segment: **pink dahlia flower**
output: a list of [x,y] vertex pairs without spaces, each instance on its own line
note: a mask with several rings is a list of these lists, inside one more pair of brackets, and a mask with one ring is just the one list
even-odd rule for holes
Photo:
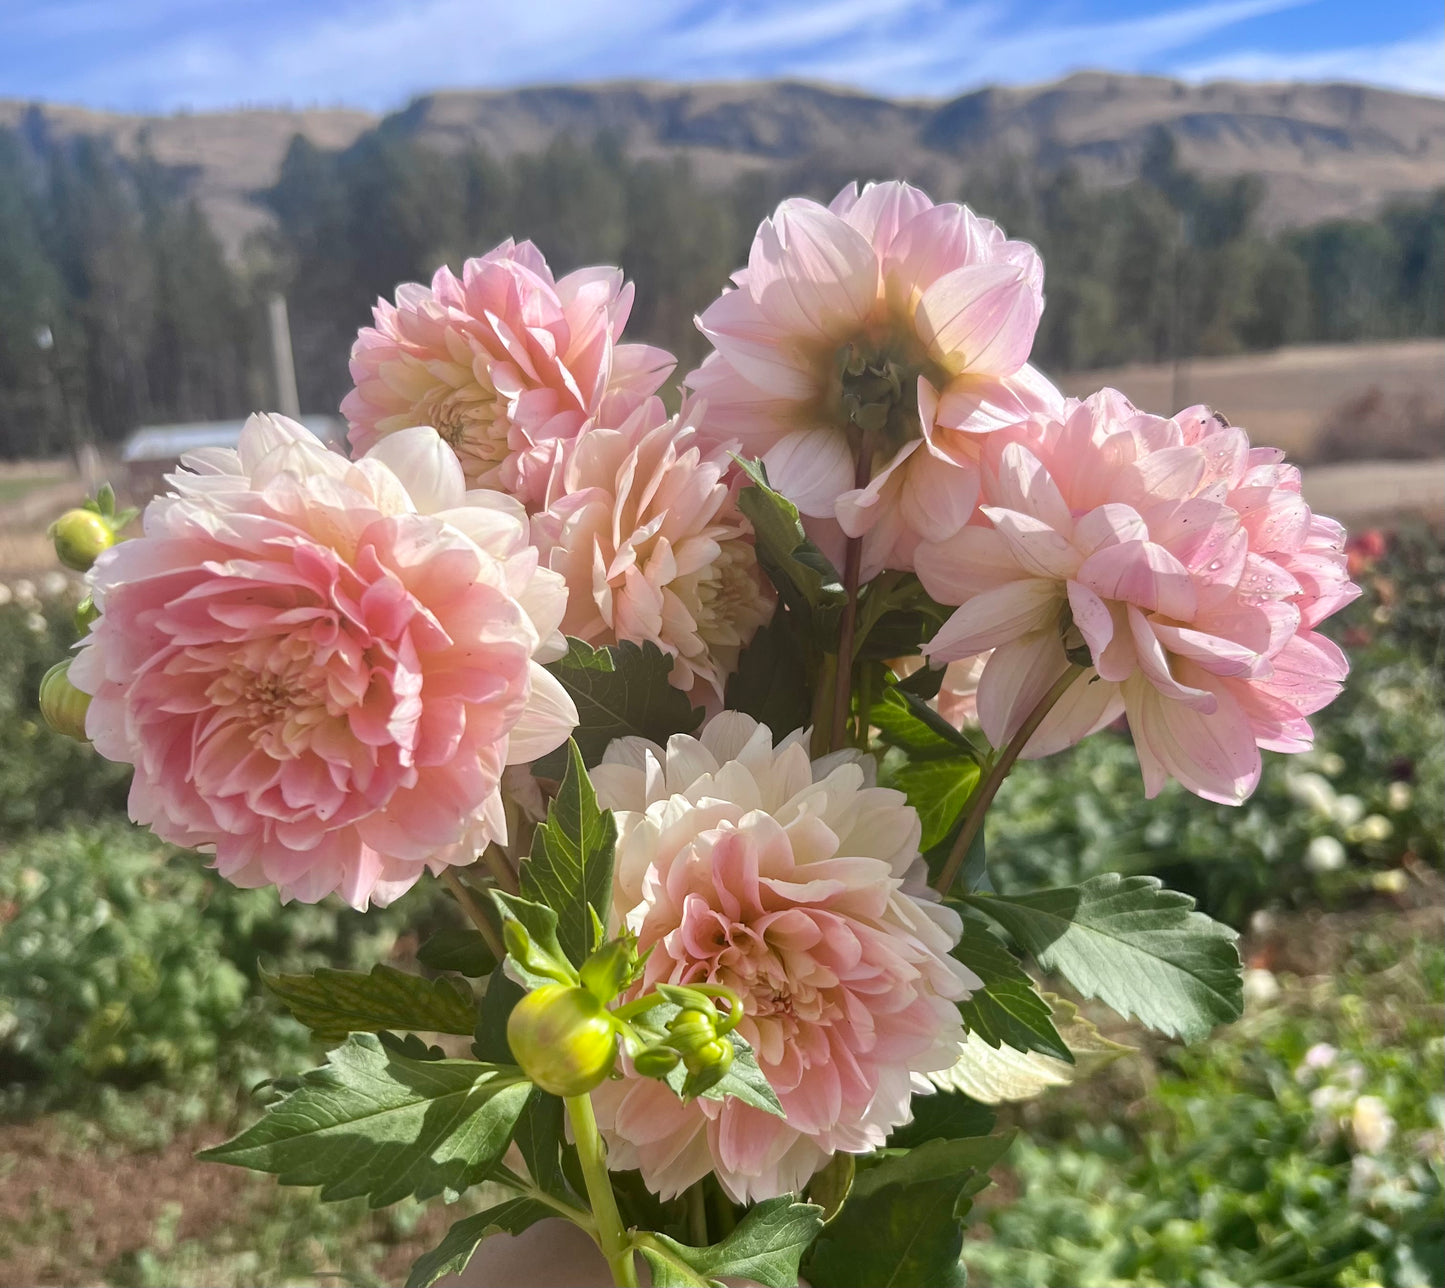
[[533,517],[532,534],[546,564],[565,577],[570,593],[564,632],[594,644],[652,641],[674,659],[671,682],[714,710],[721,705],[725,680],[735,670],[740,650],[771,615],[774,596],[755,558],[751,528],[737,508],[728,452],[719,448],[703,449],[687,412],[669,419],[659,399],[649,398],[616,429],[593,427],[561,451],[549,482],[546,507]]
[[748,1202],[799,1190],[835,1151],[870,1152],[910,1116],[912,1075],[950,1068],[964,1036],[956,1003],[980,982],[949,954],[961,933],[960,919],[929,891],[919,850],[920,822],[900,793],[871,786],[866,759],[847,752],[811,764],[800,734],[775,749],[770,731],[745,715],[726,711],[712,719],[697,738],[674,736],[666,750],[636,738],[615,742],[593,774],[601,801],[619,811],[614,910],[650,952],[641,991],[660,983],[717,982],[737,991],[746,1012],[739,1025],[787,1114],[781,1119],[731,1099],[682,1102],[663,1084],[640,1077],[604,1084],[593,1095],[614,1168],[639,1168],[648,1186],[667,1199],[713,1170],[732,1198]]
[[465,490],[460,464],[432,429],[416,428],[393,433],[355,464],[327,450],[302,425],[260,414],[247,421],[237,450],[208,449],[184,457],[169,494],[149,503],[142,536],[106,551],[88,578],[101,613],[69,671],[77,686],[92,694],[86,731],[103,756],[135,765],[130,813],[168,842],[212,852],[220,875],[245,888],[274,883],[284,898],[313,902],[336,890],[354,907],[388,903],[427,870],[472,862],[481,846],[506,834],[499,784],[505,766],[533,759],[563,742],[577,721],[572,701],[538,662],[560,652],[565,589],[557,575],[537,566],[521,507],[508,496]]
[[470,486],[504,489],[530,505],[538,499],[556,442],[573,437],[610,395],[631,401],[655,392],[676,362],[669,353],[645,345],[617,343],[632,305],[633,289],[615,268],[585,268],[556,281],[542,255],[530,242],[515,244],[509,240],[484,256],[466,261],[460,280],[445,265],[437,270],[429,288],[412,282],[397,288],[395,306],[380,299],[374,309],[375,326],[362,329],[352,351],[350,368],[355,387],[341,403],[355,450],[366,451],[387,434],[419,424],[432,425],[456,451]]
[[970,519],[977,502],[979,435],[1061,404],[1060,394],[1026,363],[1043,305],[1043,267],[1036,252],[960,204],[936,204],[905,183],[847,187],[827,208],[805,199],[788,199],[759,227],[746,268],[697,321],[717,350],[686,381],[708,401],[704,431],[764,460],[771,482],[811,518],[810,533],[833,554],[844,536],[863,537],[862,576],[866,579],[885,567],[909,570],[919,540],[944,540]]
[[980,679],[977,700],[981,726],[996,746],[1010,740],[1067,668],[1066,647],[1093,663],[1055,705],[1023,752],[1036,757],[1060,749],[1126,712],[1151,798],[1171,775],[1205,799],[1237,804],[1253,791],[1261,770],[1260,748],[1299,752],[1313,742],[1307,716],[1333,700],[1349,668],[1341,651],[1314,628],[1359,593],[1347,576],[1341,525],[1312,513],[1300,495],[1299,473],[1273,449],[1250,447],[1245,433],[1196,406],[1169,420],[1141,413],[1111,389],[1071,406],[1061,421],[1040,417],[991,438],[985,458],[982,517],[948,540],[919,548],[918,573],[931,595],[960,607],[925,649],[936,663],[993,650]]

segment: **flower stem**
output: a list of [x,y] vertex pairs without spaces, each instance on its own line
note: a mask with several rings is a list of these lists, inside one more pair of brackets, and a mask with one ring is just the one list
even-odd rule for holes
[[1086,668],[1071,662],[1068,667],[1030,713],[1015,735],[1001,751],[975,795],[962,828],[934,885],[936,890],[944,895],[951,889],[982,826],[986,812],[998,790],[1031,737],[1057,702]]
[[689,1224],[689,1235],[694,1246],[705,1247],[709,1245],[709,1237],[706,1204],[703,1182],[695,1182],[686,1192]]
[[442,868],[440,878],[446,885],[482,936],[488,947],[499,962],[506,956],[506,949],[497,931],[480,905],[452,867]]
[[508,894],[517,894],[521,891],[518,876],[506,854],[494,843],[489,843],[482,853],[482,860],[500,888]]
[[617,1288],[637,1288],[638,1283],[632,1243],[623,1225],[605,1160],[605,1146],[600,1135],[589,1096],[583,1095],[564,1098],[595,1223],[599,1245],[607,1261]]
[[[837,672],[835,678],[832,716],[828,748],[829,752],[840,750],[849,743],[848,721],[851,707],[854,654],[863,538],[848,537],[845,553],[843,584],[847,596],[840,625]],[[864,489],[870,481],[872,466],[872,434],[865,432],[857,451],[855,470],[855,488]]]

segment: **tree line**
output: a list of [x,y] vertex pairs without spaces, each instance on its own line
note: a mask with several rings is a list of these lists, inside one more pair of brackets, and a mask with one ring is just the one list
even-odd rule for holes
[[[86,441],[115,442],[140,424],[231,417],[273,403],[264,302],[277,289],[288,298],[302,407],[309,411],[333,410],[346,390],[348,348],[375,298],[515,235],[536,241],[558,274],[587,263],[619,263],[638,288],[629,335],[673,348],[686,371],[706,348],[691,322],[742,262],[757,222],[783,197],[799,191],[826,200],[853,175],[828,157],[741,177],[723,189],[701,183],[685,161],[630,160],[614,140],[584,147],[563,138],[539,153],[499,161],[478,147],[442,155],[382,125],[342,151],[322,150],[298,136],[289,147],[276,184],[262,196],[275,221],[229,258],[179,175],[147,156],[123,160],[94,138],[47,138],[42,128],[0,131],[0,457],[55,455]],[[1163,131],[1150,145],[1139,180],[1109,189],[1088,188],[1077,173],[1002,160],[970,176],[958,192],[930,190],[935,199],[959,198],[1040,247],[1047,266],[1047,305],[1034,357],[1048,371],[1265,349],[1296,342],[1361,340],[1445,334],[1445,188],[1423,201],[1396,203],[1371,220],[1337,220],[1271,234],[1257,226],[1263,184],[1253,176],[1207,181],[1181,168]]]

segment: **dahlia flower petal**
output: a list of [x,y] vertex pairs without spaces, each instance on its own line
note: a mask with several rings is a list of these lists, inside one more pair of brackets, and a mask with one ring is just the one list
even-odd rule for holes
[[420,513],[429,514],[461,506],[466,492],[465,480],[459,460],[430,426],[418,426],[389,434],[367,452],[364,459],[381,462],[402,484]]
[[1025,272],[1010,264],[969,265],[942,276],[923,292],[917,312],[920,336],[941,363],[954,375],[969,369],[1005,375],[1018,370],[1027,360],[1039,319],[1038,301]]
[[832,516],[837,499],[853,485],[854,463],[846,441],[827,428],[794,432],[783,438],[761,458],[771,485],[794,503],[803,514],[819,517]]
[[1000,646],[1031,632],[1053,626],[1057,621],[1062,599],[1059,588],[1048,580],[1033,578],[1009,583],[971,598],[947,620],[923,650],[925,656],[938,661],[950,661]]
[[979,681],[977,703],[980,725],[994,747],[1002,747],[1008,744],[1069,664],[1056,631],[1041,631],[1020,638],[993,651]]

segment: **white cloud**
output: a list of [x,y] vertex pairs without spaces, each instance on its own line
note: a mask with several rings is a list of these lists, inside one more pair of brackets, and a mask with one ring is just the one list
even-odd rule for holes
[[[385,111],[431,89],[641,77],[678,81],[786,76],[815,78],[903,97],[939,97],[991,82],[1038,83],[1084,67],[1181,72],[1191,77],[1346,78],[1438,93],[1442,84],[1440,38],[1302,55],[1243,52],[1183,66],[1184,51],[1255,17],[1312,3],[1308,0],[1207,0],[1134,18],[1091,22],[1062,16],[1078,10],[1066,0],[1034,5],[1012,0],[497,0],[342,0],[317,9],[268,3],[227,11],[223,26],[214,0],[56,0],[29,7],[33,24],[0,13],[0,33],[62,42],[88,22],[116,37],[102,62],[71,59],[19,93],[132,109],[216,108],[242,103],[352,103]],[[17,80],[26,70],[18,59],[3,79]]]
[[1181,68],[1179,74],[1190,80],[1237,79],[1271,81],[1320,80],[1344,80],[1439,96],[1445,93],[1445,28],[1420,37],[1388,44],[1306,52],[1284,53],[1257,51],[1242,51]]

